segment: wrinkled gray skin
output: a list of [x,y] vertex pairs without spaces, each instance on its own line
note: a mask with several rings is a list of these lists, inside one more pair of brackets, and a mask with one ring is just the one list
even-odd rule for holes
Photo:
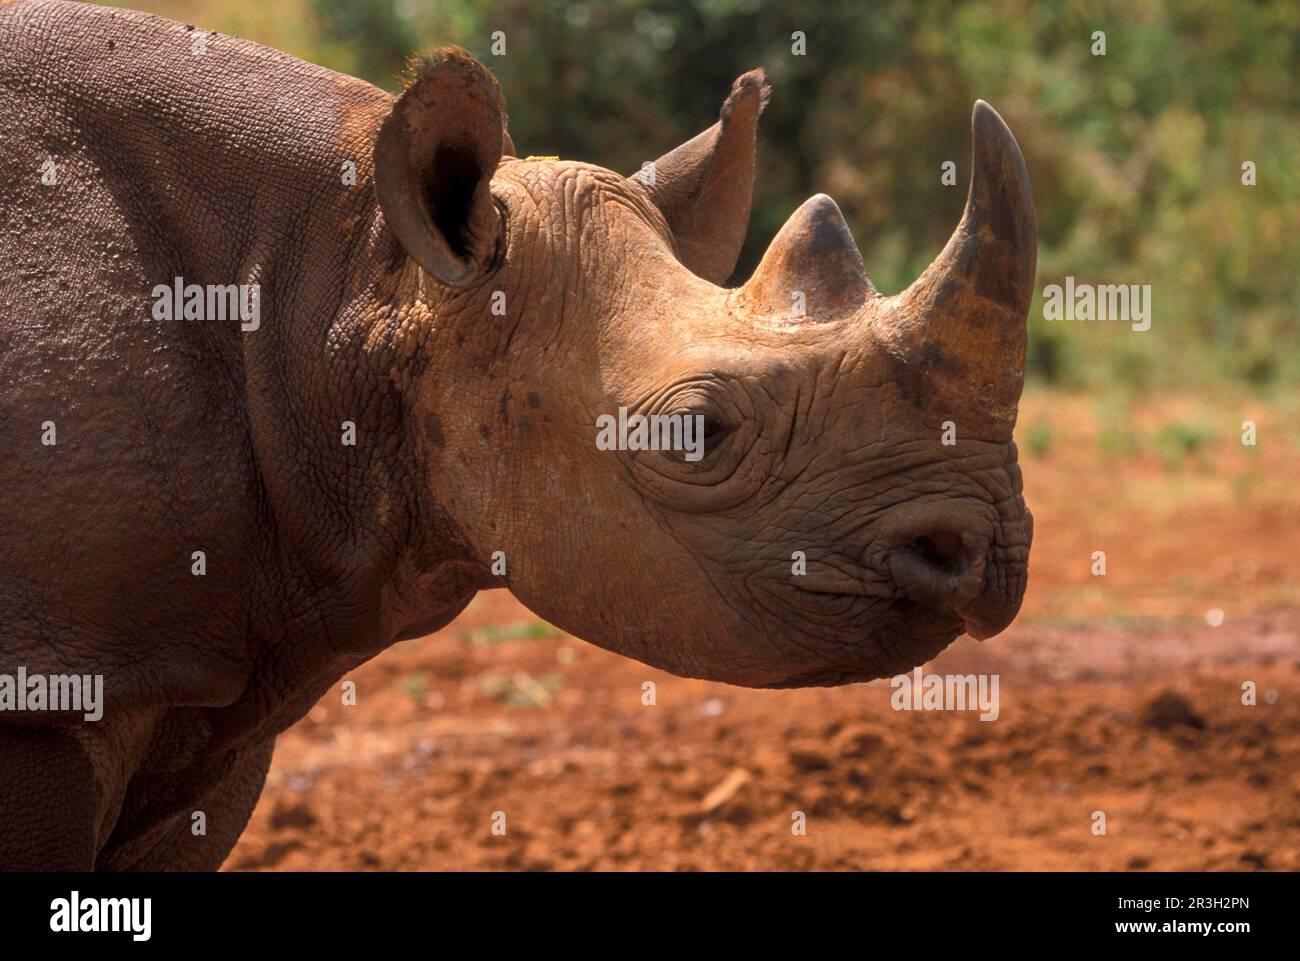
[[[768,94],[758,73],[739,80],[717,126],[662,159],[656,183],[569,161],[514,159],[494,80],[467,56],[450,50],[427,62],[402,98],[236,38],[211,35],[197,57],[191,29],[152,16],[39,0],[0,4],[0,488],[0,672],[103,674],[104,719],[0,712],[0,869],[212,869],[222,864],[259,795],[275,739],[345,674],[392,643],[442,628],[482,589],[506,586],[536,613],[579,637],[676,673],[756,686],[839,683],[886,676],[927,660],[963,631],[993,635],[1013,619],[1023,593],[1030,531],[1011,434],[1023,355],[1024,294],[1033,278],[1032,205],[1015,143],[990,108],[976,108],[976,174],[966,220],[933,270],[897,299],[874,293],[830,199],[814,197],[792,220],[749,285],[724,290],[748,217],[755,123]],[[594,420],[618,409],[708,416],[707,456],[598,450]],[[261,329],[242,333],[237,322],[152,320],[152,287],[180,276],[188,282],[261,284]],[[791,290],[805,291],[808,314],[795,322],[781,315]],[[955,421],[959,444],[940,445],[940,422]],[[56,162],[57,185],[40,182],[45,159]],[[356,446],[341,444],[342,422],[356,423]],[[44,421],[56,424],[57,445],[40,444]],[[492,552],[505,552],[507,575],[492,575]],[[356,163],[357,185],[341,184],[343,162]],[[206,575],[191,573],[193,551],[206,552]],[[206,813],[207,835],[189,830],[196,810]],[[805,552],[807,574],[792,574],[793,552]],[[491,312],[493,291],[505,292],[505,316]]]

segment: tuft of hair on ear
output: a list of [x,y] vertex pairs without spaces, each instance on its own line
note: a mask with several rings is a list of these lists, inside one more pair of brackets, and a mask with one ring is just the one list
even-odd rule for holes
[[449,44],[438,48],[428,53],[416,53],[409,56],[400,75],[403,91],[408,90],[436,67],[448,61],[458,61],[463,65],[472,69],[477,67],[488,80],[500,109],[503,123],[503,131],[508,131],[508,115],[505,99],[495,75],[472,54],[459,45]]
[[428,53],[413,53],[406,60],[400,78],[403,84],[403,89],[408,89],[424,75],[439,64],[449,60],[474,61],[474,57],[462,47],[453,44],[438,48]]
[[765,71],[760,67],[749,71],[737,78],[734,82],[731,90],[720,111],[720,118],[724,123],[728,121],[741,99],[756,92],[758,99],[758,111],[759,115],[767,107],[772,95],[772,87],[766,76]]

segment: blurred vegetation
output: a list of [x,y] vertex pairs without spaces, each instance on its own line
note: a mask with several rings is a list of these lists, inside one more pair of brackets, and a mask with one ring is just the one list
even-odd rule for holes
[[513,624],[501,625],[488,625],[474,631],[463,631],[458,635],[460,642],[467,645],[490,646],[517,641],[560,637],[563,633],[543,620]]
[[[1227,4],[1213,0],[1000,0],[988,3],[755,0],[608,0],[602,3],[498,0],[134,0],[133,6],[264,43],[393,89],[408,53],[459,42],[495,70],[507,95],[513,138],[522,154],[556,154],[630,172],[711,123],[736,74],[764,66],[776,89],[760,135],[760,171],[750,235],[736,279],[744,278],[784,219],[808,195],[823,190],[836,198],[853,228],[874,282],[885,293],[904,288],[938,251],[960,216],[969,172],[969,113],[976,97],[990,101],[1011,125],[1025,154],[1036,194],[1040,237],[1038,292],[1072,274],[1077,282],[1151,284],[1154,308],[1152,328],[1139,334],[1120,321],[1044,321],[1039,299],[1031,310],[1030,373],[1035,380],[1075,388],[1120,387],[1130,390],[1235,382],[1290,394],[1300,380],[1300,5],[1291,0]],[[941,164],[956,161],[957,186],[940,185]],[[1244,161],[1256,164],[1258,186],[1242,185]],[[806,35],[806,56],[792,55],[793,32]],[[1093,56],[1093,33],[1105,32],[1106,55]],[[506,54],[492,54],[492,32],[504,32]]]

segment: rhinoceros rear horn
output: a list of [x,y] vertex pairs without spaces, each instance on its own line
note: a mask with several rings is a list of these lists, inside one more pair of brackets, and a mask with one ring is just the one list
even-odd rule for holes
[[752,315],[780,322],[820,322],[846,318],[878,295],[865,273],[861,256],[837,204],[826,194],[818,194],[803,203],[787,221],[770,244],[760,263],[738,294],[737,303]]
[[979,100],[973,110],[973,162],[969,192],[962,220],[939,256],[897,300],[899,334],[912,374],[955,415],[957,406],[976,409],[1000,428],[1013,425],[1023,379],[1027,314],[1034,288],[1036,264],[1036,217],[1028,174],[1016,140],[994,108]]
[[770,88],[761,68],[739,76],[722,107],[719,122],[663,156],[629,178],[643,187],[665,218],[673,234],[678,260],[695,274],[721,286],[733,272],[745,238],[751,209],[758,118],[770,98]]
[[496,255],[502,220],[490,193],[490,181],[509,142],[505,129],[505,111],[499,87],[491,73],[464,50],[451,46],[413,64],[412,77],[382,125],[374,150],[375,193],[387,224],[410,255],[434,278],[451,286],[470,282]]

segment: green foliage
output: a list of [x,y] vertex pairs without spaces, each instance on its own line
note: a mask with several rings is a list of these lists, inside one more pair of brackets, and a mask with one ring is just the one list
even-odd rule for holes
[[1104,427],[1098,436],[1098,447],[1101,453],[1108,455],[1124,457],[1137,455],[1142,450],[1142,443],[1140,435],[1131,428],[1119,423],[1115,423]]
[[535,677],[526,672],[520,671],[510,675],[488,674],[480,679],[479,686],[483,693],[496,699],[506,706],[525,709],[542,707],[550,703],[557,692],[564,687],[564,678],[555,672],[545,673]]
[[1040,422],[1031,426],[1026,433],[1025,442],[1028,449],[1035,458],[1045,457],[1055,443],[1055,436],[1051,426],[1046,423]]
[[426,700],[429,689],[429,676],[427,671],[417,671],[404,677],[399,682],[401,691],[416,701],[422,703]]
[[1163,426],[1157,434],[1155,439],[1165,467],[1169,469],[1176,468],[1202,451],[1216,439],[1217,433],[1212,425],[1198,422],[1177,421]]
[[482,646],[492,646],[513,641],[538,639],[562,636],[561,632],[551,625],[542,621],[534,621],[503,625],[488,625],[476,631],[460,633],[459,639],[463,644]]
[[[512,136],[522,153],[580,158],[628,173],[712,122],[734,76],[755,65],[766,68],[776,92],[763,124],[754,217],[736,279],[747,275],[786,216],[813,191],[834,195],[854,230],[874,282],[885,293],[904,288],[939,250],[961,214],[969,168],[969,114],[975,98],[987,99],[1004,115],[1024,150],[1036,193],[1040,238],[1038,290],[1071,274],[1079,282],[1151,284],[1153,327],[1140,333],[1117,321],[1045,321],[1035,298],[1028,363],[1031,379],[1074,387],[1115,384],[1138,389],[1229,380],[1276,391],[1300,384],[1300,92],[1300,4],[1286,1],[1233,4],[1207,0],[1000,0],[984,3],[836,0],[814,4],[777,0],[614,0],[600,3],[527,0],[281,0],[278,19],[249,21],[255,38],[393,88],[407,53],[459,42],[498,74],[510,104]],[[144,7],[217,27],[262,6],[251,0],[156,1]],[[957,163],[957,186],[940,185],[941,163]],[[506,37],[506,55],[493,56],[490,35],[499,29]],[[807,56],[791,53],[792,32],[806,34]],[[1258,186],[1242,185],[1244,161],[1256,164]],[[1106,56],[1090,52],[1096,30],[1106,33]]]

